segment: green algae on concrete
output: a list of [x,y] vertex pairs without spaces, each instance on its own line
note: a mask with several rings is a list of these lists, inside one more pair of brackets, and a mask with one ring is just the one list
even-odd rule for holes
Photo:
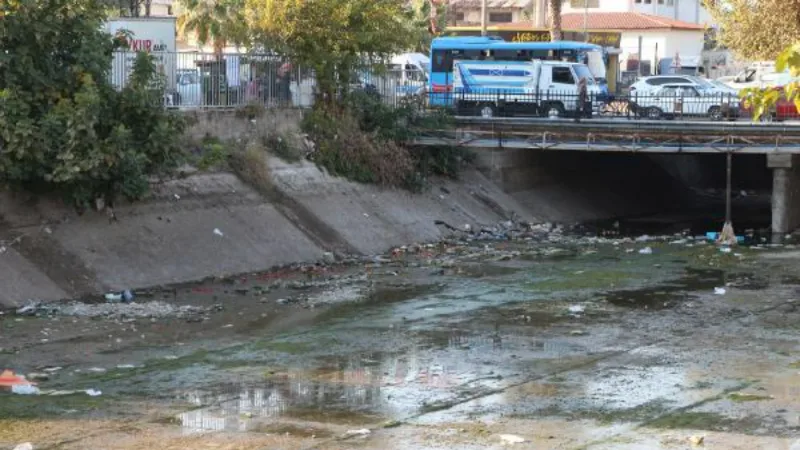
[[594,289],[604,289],[624,287],[630,284],[638,276],[634,273],[626,271],[598,270],[591,270],[581,271],[580,270],[567,274],[565,274],[561,277],[556,277],[526,284],[527,288],[534,291],[560,291]]
[[83,392],[76,392],[75,394],[59,396],[41,395],[24,395],[0,394],[0,419],[24,419],[39,418],[51,416],[60,416],[68,414],[75,415],[87,414],[105,407],[109,406],[108,398],[102,396],[92,397]]
[[728,399],[729,399],[735,402],[746,402],[757,401],[770,400],[774,398],[770,396],[759,395],[755,394],[750,394],[739,392],[734,392],[728,395]]
[[683,411],[666,415],[647,423],[647,427],[666,429],[692,429],[711,430],[711,431],[728,429],[735,425],[738,421],[730,418],[721,414],[709,412],[693,412]]

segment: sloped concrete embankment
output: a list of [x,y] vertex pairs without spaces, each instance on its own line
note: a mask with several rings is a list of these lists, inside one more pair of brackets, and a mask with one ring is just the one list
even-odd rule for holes
[[278,202],[265,198],[230,173],[198,174],[158,186],[150,200],[131,205],[116,205],[116,221],[101,213],[77,214],[56,202],[20,195],[3,194],[0,204],[2,219],[0,238],[4,249],[0,255],[0,303],[11,307],[29,299],[54,300],[126,288],[132,289],[266,269],[285,264],[320,260],[326,250],[367,254],[381,252],[394,245],[439,239],[448,231],[434,224],[437,219],[459,226],[465,224],[494,224],[509,217],[510,211],[518,211],[522,208],[474,171],[461,182],[444,182],[420,195],[354,184],[326,175],[310,164],[288,165],[272,159],[274,185],[284,194]]
[[[268,162],[274,194],[264,196],[229,173],[196,174],[157,185],[150,199],[135,204],[115,205],[116,221],[101,213],[79,215],[59,202],[26,194],[3,193],[0,202],[0,306],[14,306],[30,300],[54,300],[78,297],[110,290],[131,289],[197,280],[207,277],[250,272],[287,264],[320,260],[325,252],[373,254],[401,244],[437,240],[450,232],[436,223],[441,220],[456,227],[490,225],[515,217],[524,221],[559,221],[589,219],[637,213],[660,205],[652,197],[631,201],[623,189],[647,197],[644,191],[592,178],[598,168],[518,154],[503,168],[487,163],[485,152],[479,170],[467,170],[460,181],[441,180],[424,193],[416,194],[353,183],[330,176],[308,162],[289,164],[272,157]],[[280,113],[254,123],[248,119],[217,115],[199,117],[189,135],[194,138],[224,130],[241,134],[263,126],[289,131],[296,128],[298,113]]]

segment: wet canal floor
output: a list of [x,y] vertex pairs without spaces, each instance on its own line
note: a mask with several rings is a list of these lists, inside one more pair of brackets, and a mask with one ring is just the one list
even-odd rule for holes
[[[764,257],[788,251],[785,247],[741,247],[726,251],[687,236],[656,239],[603,239],[580,237],[514,242],[449,242],[349,265],[272,272],[138,293],[136,305],[79,304],[58,307],[37,317],[1,316],[0,367],[44,375],[38,396],[0,394],[0,449],[31,441],[38,448],[78,449],[93,448],[368,449],[488,448],[641,449],[658,448],[791,448],[800,434],[800,304],[796,303],[800,268],[794,259]],[[87,388],[103,392],[97,398],[84,395]]]

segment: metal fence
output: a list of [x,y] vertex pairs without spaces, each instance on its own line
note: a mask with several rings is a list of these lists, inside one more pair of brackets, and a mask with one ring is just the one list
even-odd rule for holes
[[[563,92],[548,90],[521,93],[486,90],[479,92],[468,92],[428,93],[428,104],[450,108],[454,114],[462,116],[501,117],[525,116],[587,118],[622,118],[630,120],[660,120],[665,119],[719,121],[753,121],[753,111],[735,93],[706,93],[694,95],[679,92],[636,93],[629,95],[588,94],[582,97],[574,92]],[[800,115],[794,103],[781,99],[775,106],[760,117],[760,121],[777,121],[800,120]]]
[[[267,107],[288,107],[307,108],[313,104],[315,94],[316,82],[313,72],[275,55],[261,54],[222,54],[188,52],[154,53],[157,69],[167,82],[163,100],[167,106],[184,109],[207,108],[235,108],[257,103]],[[364,70],[353,75],[353,90],[362,89],[379,96],[387,104],[396,105],[409,96],[420,94],[425,89],[426,81],[424,74],[411,70],[396,70],[388,67],[383,70],[368,71]],[[135,52],[115,52],[110,79],[114,87],[123,88],[128,81],[136,56]]]
[[[490,117],[497,116],[543,116],[623,118],[631,119],[728,120],[752,120],[752,113],[734,92],[723,93],[677,86],[648,93],[637,91],[629,95],[590,95],[583,100],[574,91],[546,90],[521,94],[488,89],[477,92],[427,92],[427,78],[424,73],[406,68],[388,66],[374,70],[362,70],[352,75],[351,90],[363,90],[379,98],[388,105],[397,106],[409,101],[424,108],[444,107],[453,110],[455,114]],[[279,56],[266,54],[222,54],[188,52],[154,53],[157,68],[167,82],[163,101],[168,107],[184,109],[237,108],[255,104],[270,108],[284,107],[307,108],[313,105],[316,89],[314,73]],[[127,84],[136,56],[135,52],[116,52],[110,76],[113,84],[120,88]],[[776,105],[761,117],[762,121],[800,120],[800,114],[794,104],[781,96]]]

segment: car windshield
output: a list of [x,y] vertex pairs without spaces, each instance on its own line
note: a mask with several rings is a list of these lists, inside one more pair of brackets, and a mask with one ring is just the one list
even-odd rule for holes
[[573,66],[578,79],[582,78],[586,78],[587,85],[594,85],[595,83],[594,77],[588,67],[584,65],[577,64]]
[[709,81],[702,78],[696,77],[691,77],[692,81],[693,81],[701,88],[707,89],[709,88],[713,88],[716,86],[710,82]]

